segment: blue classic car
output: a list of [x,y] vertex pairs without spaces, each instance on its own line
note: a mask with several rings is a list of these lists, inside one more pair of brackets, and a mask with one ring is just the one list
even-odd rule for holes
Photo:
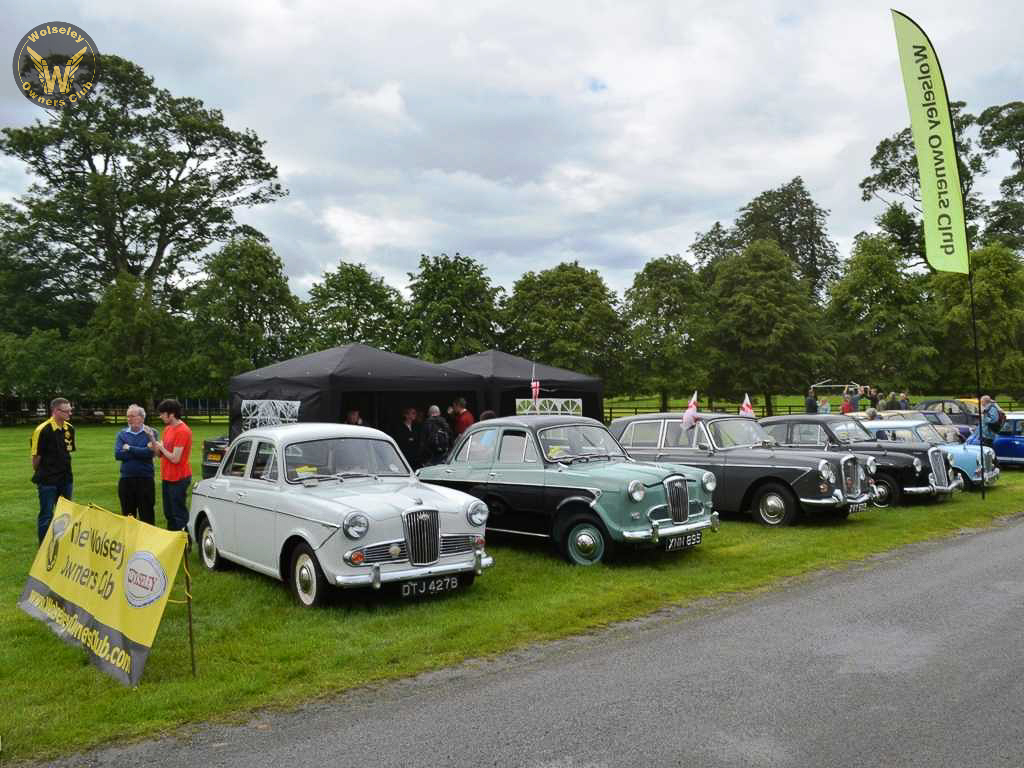
[[[972,448],[969,442],[962,444],[945,442],[935,429],[933,425],[924,420],[878,420],[862,422],[863,426],[878,438],[894,441],[915,443],[924,442],[937,446],[951,460],[951,470],[965,488],[970,489],[981,483],[982,475],[977,444]],[[995,465],[996,453],[987,446],[984,450],[984,479],[986,487],[992,484],[999,478],[1000,470]]]
[[[1001,430],[994,438],[993,445],[997,462],[1001,464],[1024,466],[1024,411],[1007,412],[1006,419]],[[978,446],[977,431],[964,444]]]

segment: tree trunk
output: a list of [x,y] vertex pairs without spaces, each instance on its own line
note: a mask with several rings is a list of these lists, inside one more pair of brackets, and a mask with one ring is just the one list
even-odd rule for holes
[[669,393],[665,388],[660,391],[660,411],[665,412],[669,411]]
[[765,393],[765,416],[773,416],[772,399],[770,393]]

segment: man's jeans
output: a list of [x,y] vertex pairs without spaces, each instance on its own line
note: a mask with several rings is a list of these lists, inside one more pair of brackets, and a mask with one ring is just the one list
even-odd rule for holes
[[162,481],[162,494],[163,508],[167,523],[168,530],[173,531],[185,530],[189,519],[189,513],[186,501],[186,495],[192,480],[191,476],[178,481]]
[[69,482],[58,485],[46,485],[40,484],[38,488],[39,502],[39,512],[37,520],[37,525],[39,542],[42,543],[53,517],[53,513],[58,497],[62,496],[71,501],[73,483]]

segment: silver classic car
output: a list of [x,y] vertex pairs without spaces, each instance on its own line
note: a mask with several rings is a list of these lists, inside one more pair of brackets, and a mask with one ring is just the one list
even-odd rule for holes
[[417,597],[467,586],[494,560],[484,551],[487,505],[468,494],[419,482],[390,436],[374,429],[346,425],[305,423],[256,429],[244,433],[231,444],[215,475],[198,483],[193,490],[189,528],[203,564],[212,571],[228,560],[286,582],[298,601],[308,607],[324,601],[330,587],[375,587],[396,582],[404,597]]

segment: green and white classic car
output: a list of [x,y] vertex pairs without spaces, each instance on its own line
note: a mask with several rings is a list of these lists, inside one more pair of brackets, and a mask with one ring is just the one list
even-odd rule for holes
[[417,472],[423,481],[463,491],[485,501],[489,509],[487,531],[552,538],[570,563],[585,565],[601,562],[616,545],[659,546],[671,551],[699,545],[705,529],[718,530],[719,519],[710,502],[715,486],[714,474],[685,465],[638,462],[630,458],[600,422],[582,417],[552,415],[530,415],[479,421],[461,435],[445,463],[423,468]]

